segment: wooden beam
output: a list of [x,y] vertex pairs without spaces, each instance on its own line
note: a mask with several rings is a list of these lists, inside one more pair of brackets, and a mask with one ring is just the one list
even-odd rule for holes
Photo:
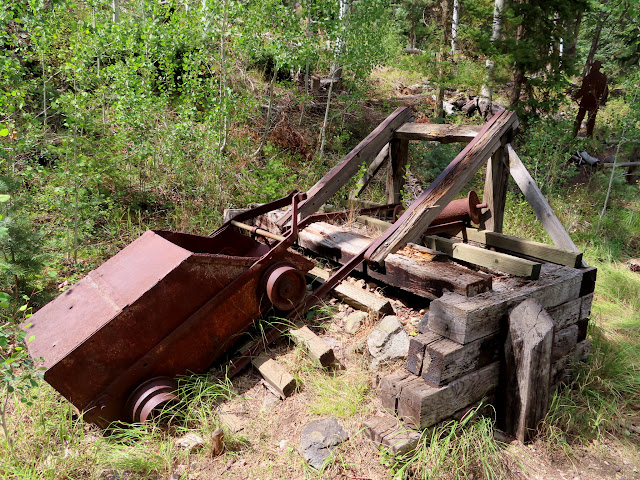
[[367,251],[365,257],[369,263],[383,264],[386,257],[401,248],[409,242],[416,242],[425,230],[444,208],[462,189],[475,174],[480,167],[500,146],[500,138],[518,125],[517,117],[514,112],[501,111],[496,114],[483,128],[476,138],[460,153],[387,232],[377,239]]
[[[413,115],[410,109],[403,107],[399,107],[377,127],[307,192],[307,199],[299,204],[299,216],[303,219],[314,213],[358,172],[362,164],[369,165],[373,159],[391,139],[394,131],[410,119]],[[282,226],[289,221],[291,214],[290,209],[278,223]]]
[[440,124],[418,123],[404,123],[394,134],[394,138],[408,140],[433,141],[437,141],[441,143],[468,143],[477,136],[483,125],[456,125]]
[[[449,261],[436,261],[447,258],[442,254],[438,254],[420,246],[411,245],[395,254],[388,255],[385,272],[378,272],[368,269],[367,273],[371,278],[427,298],[437,298],[447,291],[454,291],[466,296],[473,296],[491,289],[492,277],[487,274],[473,271]],[[345,264],[370,244],[371,239],[357,232],[348,231],[344,228],[317,221],[300,232],[298,244],[332,260]]]
[[496,362],[462,377],[442,387],[435,387],[418,377],[402,386],[398,399],[398,416],[407,426],[418,429],[427,428],[453,415],[460,410],[480,400],[498,385],[500,366],[500,362]]
[[567,266],[578,268],[582,265],[582,253],[534,241],[520,239],[520,238],[499,233],[467,227],[461,232],[457,236],[466,240],[484,244],[488,246],[524,255]]
[[[388,299],[378,297],[363,289],[355,287],[347,283],[343,282],[335,287],[331,293],[338,298],[354,308],[367,312],[370,311],[382,314],[391,314],[395,313]],[[322,283],[330,278],[331,273],[317,267],[315,267],[306,275]]]
[[424,240],[427,247],[446,253],[455,259],[467,262],[475,265],[534,280],[539,278],[541,269],[541,264],[530,260],[524,259],[507,254],[489,250],[463,243],[460,239],[448,239],[436,236],[425,236]]
[[[504,145],[495,152],[487,163],[483,200],[487,204],[487,208],[483,217],[484,229],[496,232],[502,232],[503,227],[504,213],[509,175],[508,158]],[[503,137],[504,141],[507,138]]]
[[534,299],[527,299],[513,309],[509,317],[509,333],[505,348],[506,391],[504,398],[505,430],[522,442],[528,440],[546,414],[548,409],[551,366],[551,358],[553,339],[553,322],[542,306]]
[[407,356],[406,369],[413,374],[419,376],[421,375],[424,361],[426,347],[432,343],[436,342],[443,339],[443,337],[432,332],[421,334],[410,338],[409,350]]
[[420,433],[406,427],[393,416],[385,416],[381,417],[374,417],[368,420],[364,424],[364,435],[372,440],[376,445],[385,447],[393,455],[403,455],[408,453],[416,447],[421,437]]
[[621,167],[635,167],[640,166],[640,162],[619,162],[617,163],[607,162],[602,164],[602,166],[606,168]]
[[327,367],[333,363],[335,359],[333,349],[325,342],[311,331],[306,325],[298,329],[290,329],[289,332],[292,338],[297,345],[306,349],[312,359],[323,367]]
[[[510,172],[516,183],[533,209],[537,218],[556,246],[575,252],[580,252],[574,243],[562,224],[553,211],[539,188],[516,153],[511,144],[507,144],[506,148],[509,156],[510,168]],[[583,266],[588,266],[583,261]]]
[[285,369],[283,365],[267,356],[266,354],[262,354],[251,361],[253,365],[260,373],[266,382],[281,398],[285,398],[291,395],[295,389],[296,382],[292,375]]
[[392,139],[390,143],[390,160],[388,167],[386,185],[386,204],[402,203],[402,190],[404,185],[406,168],[408,157],[408,152],[409,140]]
[[463,345],[448,339],[440,337],[438,341],[432,342],[426,346],[421,374],[423,379],[434,386],[441,386],[481,368],[500,359],[504,338],[498,334],[494,334],[482,338],[470,343]]
[[582,274],[580,270],[553,264],[543,264],[540,280],[534,281],[525,281],[514,277],[501,280],[501,288],[490,295],[480,295],[473,297],[464,297],[454,293],[448,293],[430,303],[428,326],[430,330],[458,343],[465,344],[500,331],[502,320],[509,310],[529,297],[535,298],[546,308],[553,307],[578,298],[582,281]]
[[378,154],[371,164],[369,166],[367,170],[350,195],[350,198],[354,199],[361,194],[380,169],[386,162],[389,158],[389,144],[386,144]]

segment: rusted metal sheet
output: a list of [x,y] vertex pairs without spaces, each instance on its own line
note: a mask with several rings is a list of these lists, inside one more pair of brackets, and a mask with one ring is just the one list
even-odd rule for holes
[[[31,317],[30,324],[23,327],[36,338],[28,347],[33,358],[44,357],[45,379],[84,413],[84,419],[104,427],[115,420],[143,420],[154,407],[172,399],[169,379],[192,372],[203,372],[265,311],[274,305],[281,310],[290,310],[303,299],[306,289],[303,275],[313,267],[313,263],[288,249],[298,235],[295,221],[291,234],[270,247],[242,233],[229,222],[209,237],[161,231],[148,231],[119,253]],[[292,200],[292,195],[270,205],[277,209]]]

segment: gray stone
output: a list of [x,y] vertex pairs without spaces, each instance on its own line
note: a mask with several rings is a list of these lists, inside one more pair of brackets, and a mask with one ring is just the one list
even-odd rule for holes
[[189,432],[175,441],[175,445],[179,448],[181,448],[191,452],[200,449],[204,444],[203,438],[199,435],[193,432]]
[[313,468],[320,469],[333,450],[341,443],[349,438],[348,435],[335,418],[328,418],[309,423],[302,431],[299,445],[304,457]]
[[369,351],[374,358],[376,364],[381,361],[406,357],[408,353],[410,339],[408,335],[404,330],[402,325],[397,316],[386,316],[370,334],[367,340]]
[[351,314],[347,316],[345,320],[345,324],[344,331],[347,333],[352,335],[358,332],[364,320],[368,317],[368,313],[359,311]]

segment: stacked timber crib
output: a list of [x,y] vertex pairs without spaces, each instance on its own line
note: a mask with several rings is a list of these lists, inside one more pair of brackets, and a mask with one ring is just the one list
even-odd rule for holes
[[[587,266],[577,248],[516,153],[511,143],[519,122],[514,112],[500,111],[483,126],[456,126],[412,123],[409,109],[397,109],[308,191],[299,208],[298,246],[342,265],[336,275],[357,271],[367,278],[404,290],[430,301],[428,316],[420,323],[420,334],[411,340],[406,367],[381,379],[379,386],[380,399],[392,416],[372,420],[367,430],[372,439],[398,452],[408,447],[418,431],[459,416],[484,399],[495,406],[499,426],[523,441],[528,439],[548,410],[550,396],[561,386],[571,382],[574,364],[588,356],[587,326],[595,285],[596,269]],[[401,202],[410,141],[468,144],[410,206],[404,207]],[[554,245],[548,245],[502,234],[508,179],[512,177]],[[363,164],[368,168],[349,197],[359,211],[317,213],[324,204],[361,170]],[[387,164],[385,187],[387,205],[373,204],[357,198]],[[289,211],[257,219],[258,226],[273,233],[286,233],[293,214]],[[473,191],[460,200],[464,186],[486,165],[483,200]],[[394,210],[393,218],[382,217],[382,212]],[[348,224],[335,224],[346,217],[352,222]]]

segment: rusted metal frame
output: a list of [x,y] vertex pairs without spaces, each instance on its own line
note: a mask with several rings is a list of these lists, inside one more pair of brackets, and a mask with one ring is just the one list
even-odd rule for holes
[[303,192],[293,191],[288,195],[272,202],[267,203],[238,214],[221,226],[216,232],[218,232],[226,226],[231,225],[231,221],[243,222],[267,213],[287,206],[292,205],[293,199],[297,194],[299,201],[301,201],[307,198],[307,194]]
[[[213,311],[230,298],[231,294],[240,290],[250,277],[255,275],[274,260],[283,255],[296,240],[298,231],[297,222],[294,221],[290,233],[266,254],[260,258],[243,274],[238,277],[202,306],[168,335],[128,368],[104,389],[102,393],[96,396],[94,400],[86,409],[99,408],[101,399],[110,396],[110,392],[117,392],[123,388],[125,384],[131,383],[131,379],[139,376],[138,372],[143,371],[145,365],[152,365],[163,352],[167,348],[192,334],[193,325],[197,324],[202,318],[207,316]],[[292,204],[292,211],[296,214],[299,198],[305,194],[295,192],[286,198],[291,198]],[[281,199],[268,205],[272,208],[276,208],[285,199]],[[264,213],[264,205],[255,209]]]
[[[395,131],[413,116],[411,112],[407,107],[401,107],[396,110],[379,125],[346,156],[307,192],[307,199],[301,203],[299,208],[300,214],[303,219],[316,211],[357,173],[362,163],[370,164],[375,156],[391,139]],[[291,212],[289,211],[277,223],[279,228],[283,229],[291,220]]]
[[[363,261],[366,249],[363,249],[360,253],[352,258],[349,262],[345,264],[337,271],[325,282],[319,286],[299,304],[296,308],[289,313],[286,318],[292,321],[296,318],[304,315],[314,306],[339,283],[354,269]],[[251,360],[256,356],[270,344],[277,340],[289,326],[283,326],[281,327],[274,327],[269,330],[260,338],[255,340],[243,354],[230,362],[227,372],[227,376],[231,378],[236,375],[250,364]]]
[[[483,137],[503,115],[507,116],[512,114],[503,110],[495,114],[484,126],[477,135],[456,157],[424,192],[420,197],[410,205],[398,221],[381,236],[374,241],[365,255],[365,260],[370,264],[382,264],[387,255],[407,238],[407,233],[402,239],[394,241],[395,246],[390,245],[389,239],[408,222],[414,219],[417,209],[425,210],[424,202],[435,195],[447,197],[457,194],[462,187],[458,186],[452,189],[446,186],[450,181],[449,177],[454,174],[462,176],[466,180],[467,173],[461,170],[460,164],[481,140],[486,141]],[[443,205],[434,205],[426,207],[426,211],[432,210],[434,218],[443,209]],[[494,148],[493,143],[499,142],[499,138],[491,138],[482,148],[490,150]],[[517,127],[517,118],[508,124],[508,128],[515,128],[512,123]],[[423,231],[430,225],[420,225]],[[442,194],[438,190],[443,190]]]

